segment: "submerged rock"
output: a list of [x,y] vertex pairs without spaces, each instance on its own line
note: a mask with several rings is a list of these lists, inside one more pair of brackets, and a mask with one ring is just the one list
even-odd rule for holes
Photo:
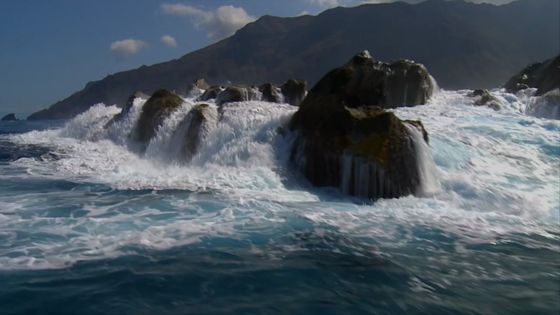
[[182,99],[170,91],[162,89],[155,92],[144,105],[142,109],[142,112],[133,132],[132,138],[146,146],[155,134],[157,129],[170,114],[175,110],[180,107],[183,102]]
[[538,63],[530,65],[517,74],[510,78],[505,85],[506,91],[514,93],[525,88],[537,88],[537,92],[536,95],[543,95],[555,89],[560,89],[560,54],[554,58]]
[[477,89],[468,94],[467,96],[475,99],[473,104],[477,106],[486,106],[493,109],[497,111],[501,109],[500,101],[487,90],[485,89]]
[[[428,135],[420,121],[402,121],[394,113],[385,111],[378,105],[387,105],[386,90],[391,92],[390,100],[394,100],[399,103],[390,103],[391,107],[415,99],[427,100],[429,86],[418,89],[414,97],[408,98],[408,84],[400,81],[429,79],[429,75],[407,74],[397,74],[393,77],[392,71],[381,64],[373,61],[366,51],[352,58],[349,64],[330,72],[311,90],[290,122],[290,128],[298,133],[291,155],[291,160],[314,185],[339,187],[343,191],[351,195],[373,198],[392,198],[420,192],[423,176],[421,151],[428,141]],[[386,80],[394,80],[386,89]],[[424,84],[420,82],[414,87]]]
[[3,121],[16,121],[18,120],[15,115],[14,113],[10,113],[6,115],[0,120]]

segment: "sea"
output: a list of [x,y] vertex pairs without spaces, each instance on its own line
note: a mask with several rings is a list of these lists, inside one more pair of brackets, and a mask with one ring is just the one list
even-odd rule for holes
[[119,123],[107,124],[121,109],[99,103],[70,121],[0,121],[0,314],[446,314],[558,314],[560,310],[560,121],[547,118],[552,107],[529,90],[514,95],[498,89],[492,91],[502,109],[475,106],[468,90],[437,92],[427,105],[394,109],[399,118],[422,120],[431,140],[424,158],[431,176],[428,190],[417,196],[372,200],[347,196],[335,187],[314,187],[289,164],[292,139],[285,126],[298,107],[256,101],[225,104],[220,110],[220,122],[206,131],[203,143],[191,161],[185,162],[179,149],[183,140],[176,132],[196,102],[190,97],[163,124],[142,155],[129,138],[146,100],[136,99],[130,113]]

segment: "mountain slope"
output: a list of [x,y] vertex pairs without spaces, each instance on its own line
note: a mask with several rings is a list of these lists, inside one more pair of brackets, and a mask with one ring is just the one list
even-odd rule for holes
[[453,1],[430,0],[416,5],[402,3],[370,4],[352,8],[337,8],[326,11],[319,15],[284,18],[265,16],[241,29],[232,37],[174,60],[111,75],[99,81],[88,83],[84,89],[42,111],[33,114],[28,119],[57,119],[73,117],[98,102],[122,105],[132,93],[138,90],[150,93],[159,88],[174,89],[181,93],[195,78],[204,77],[212,84],[229,82],[255,84],[266,82],[281,82],[289,78],[305,79],[313,84],[328,70],[343,62],[358,51],[368,49],[376,59],[387,61],[404,58],[412,59],[425,64],[443,88],[474,88],[499,86],[526,64],[551,57],[560,51],[559,0],[522,0],[501,6]]

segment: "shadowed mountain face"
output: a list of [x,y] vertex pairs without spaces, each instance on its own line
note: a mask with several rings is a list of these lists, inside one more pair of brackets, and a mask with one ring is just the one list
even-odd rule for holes
[[149,93],[164,87],[182,93],[196,78],[205,77],[212,85],[230,81],[240,84],[280,83],[289,78],[305,79],[312,85],[329,70],[346,61],[346,57],[367,48],[377,60],[413,59],[427,66],[442,87],[450,89],[492,87],[499,86],[526,64],[556,55],[560,49],[559,0],[522,0],[501,6],[432,0],[414,5],[399,3],[381,4],[329,10],[317,16],[304,16],[292,18],[265,16],[241,29],[234,36],[175,60],[111,75],[99,81],[88,83],[84,89],[42,111],[33,114],[28,119],[63,119],[75,116],[96,103],[123,105],[131,94],[139,90]]

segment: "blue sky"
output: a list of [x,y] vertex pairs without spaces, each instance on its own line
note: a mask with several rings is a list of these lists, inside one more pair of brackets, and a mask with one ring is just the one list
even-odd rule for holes
[[[98,80],[112,73],[177,58],[187,53],[205,46],[231,34],[236,29],[265,14],[280,16],[293,16],[305,13],[315,14],[327,8],[339,5],[351,6],[366,2],[380,2],[380,0],[188,0],[179,1],[141,0],[35,0],[1,0],[0,5],[0,113],[13,112],[25,114],[46,107],[80,89],[89,81]],[[490,2],[508,0],[486,0]]]

